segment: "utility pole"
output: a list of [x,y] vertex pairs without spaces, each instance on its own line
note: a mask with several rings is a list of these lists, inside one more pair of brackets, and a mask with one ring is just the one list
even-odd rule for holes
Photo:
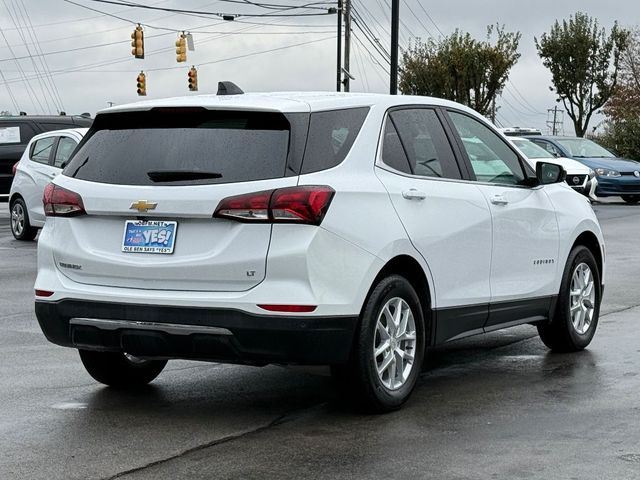
[[351,34],[351,0],[344,0],[344,23],[345,29],[344,64],[345,74],[343,84],[344,82],[344,91],[349,93],[350,89],[350,56]]
[[336,88],[339,93],[342,89],[342,26],[343,4],[343,0],[338,0],[337,30],[337,81]]
[[496,104],[496,100],[495,95],[492,101],[489,116],[489,117],[494,125],[496,124],[497,109]]
[[398,47],[399,25],[399,0],[392,0],[391,25],[391,52],[390,87],[390,95],[397,95],[398,67]]
[[548,129],[554,137],[555,135],[563,134],[563,130],[562,126],[564,122],[563,118],[564,110],[558,108],[557,104],[553,109],[547,109],[548,115],[547,125]]

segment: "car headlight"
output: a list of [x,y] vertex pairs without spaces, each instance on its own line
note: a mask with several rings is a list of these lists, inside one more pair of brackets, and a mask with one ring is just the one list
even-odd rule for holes
[[597,168],[596,167],[595,172],[598,176],[619,177],[621,176],[620,172],[613,170],[602,168]]
[[594,170],[593,169],[589,169],[589,171],[588,175],[591,180],[596,174]]

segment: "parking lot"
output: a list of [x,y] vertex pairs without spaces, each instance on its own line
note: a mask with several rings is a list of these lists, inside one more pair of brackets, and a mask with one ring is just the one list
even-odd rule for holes
[[640,479],[640,300],[638,272],[640,261],[640,208],[613,201],[595,206],[607,240],[607,279],[598,333],[587,351],[576,354],[550,354],[538,338],[535,327],[525,326],[447,344],[431,352],[415,393],[401,411],[381,416],[359,415],[341,405],[325,370],[275,367],[260,368],[175,361],[147,388],[134,394],[114,391],[95,383],[84,370],[75,351],[48,344],[38,327],[33,311],[33,284],[36,268],[36,242],[16,242],[10,234],[7,204],[0,204],[0,325],[0,479],[54,479],[257,478],[305,478],[570,479]]

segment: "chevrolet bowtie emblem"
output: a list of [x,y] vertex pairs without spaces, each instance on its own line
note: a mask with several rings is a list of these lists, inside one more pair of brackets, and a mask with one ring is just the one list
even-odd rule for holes
[[139,211],[140,212],[145,212],[149,210],[154,210],[158,204],[154,202],[148,202],[145,200],[140,200],[131,204],[130,209],[135,209]]

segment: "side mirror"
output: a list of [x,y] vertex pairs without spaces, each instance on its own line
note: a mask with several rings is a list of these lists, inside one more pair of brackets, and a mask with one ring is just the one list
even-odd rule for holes
[[539,184],[543,185],[563,182],[566,178],[566,172],[562,166],[556,164],[544,162],[538,162],[536,165],[536,176],[538,180]]

